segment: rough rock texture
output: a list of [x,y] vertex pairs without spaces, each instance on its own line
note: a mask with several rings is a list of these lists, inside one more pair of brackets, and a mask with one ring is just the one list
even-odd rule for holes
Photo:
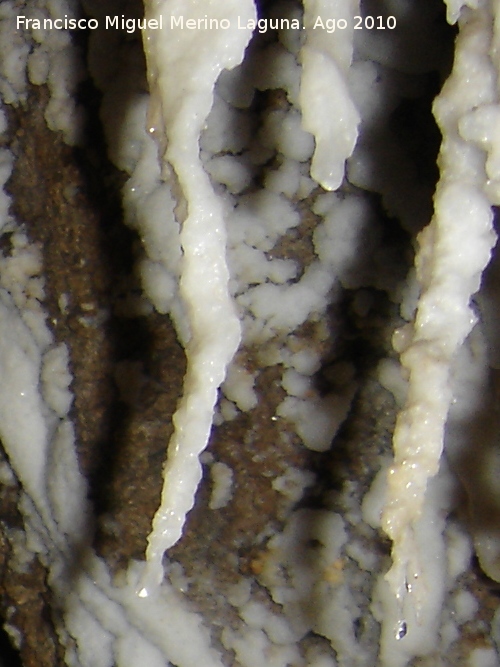
[[[133,275],[133,248],[140,241],[121,223],[120,187],[125,179],[107,161],[97,119],[98,98],[90,86],[84,92],[89,103],[89,144],[84,150],[67,148],[59,136],[48,130],[42,116],[47,97],[43,87],[32,90],[27,107],[11,111],[11,145],[18,159],[8,187],[14,198],[13,213],[25,225],[31,239],[41,244],[45,263],[47,306],[56,337],[69,345],[75,400],[71,414],[76,424],[79,457],[97,513],[96,548],[117,571],[130,558],[141,558],[161,488],[161,469],[172,428],[170,419],[181,391],[185,365],[183,352],[167,317],[153,313],[141,318],[125,316],[132,297],[140,298],[140,290]],[[209,452],[234,470],[233,498],[225,509],[214,511],[207,509],[211,483],[207,474],[200,487],[195,508],[189,515],[187,534],[172,551],[191,580],[190,596],[218,625],[231,620],[218,617],[220,602],[209,579],[216,570],[223,587],[235,580],[239,573],[258,574],[267,536],[282,525],[283,498],[271,484],[289,466],[312,469],[318,474],[318,484],[309,491],[306,502],[317,507],[326,489],[334,497],[354,478],[368,488],[382,454],[389,451],[396,409],[392,397],[374,381],[376,361],[390,351],[390,336],[398,319],[396,306],[373,289],[370,313],[360,318],[353,304],[355,294],[347,292],[342,303],[329,313],[338,328],[335,340],[320,341],[315,326],[305,324],[298,338],[319,349],[325,364],[316,377],[319,389],[326,394],[331,386],[330,361],[346,359],[354,363],[360,388],[331,454],[307,452],[293,432],[271,418],[283,397],[279,366],[262,371],[258,381],[259,406],[214,430]],[[53,611],[44,568],[35,560],[21,567],[16,550],[23,541],[22,524],[16,508],[18,487],[16,482],[0,486],[0,613],[13,640],[20,648],[20,663],[25,667],[58,667],[65,663],[54,627]],[[496,608],[496,592],[475,568],[462,581],[482,602],[483,616],[488,621]],[[310,259],[312,218],[306,211],[299,237],[282,244],[283,257]],[[387,221],[387,240],[400,252],[402,276],[412,261],[410,239]],[[465,643],[488,644],[484,626],[479,619],[466,626]],[[253,371],[256,361],[251,349],[239,353],[242,363]],[[377,547],[382,555],[389,555],[389,542],[381,536]]]

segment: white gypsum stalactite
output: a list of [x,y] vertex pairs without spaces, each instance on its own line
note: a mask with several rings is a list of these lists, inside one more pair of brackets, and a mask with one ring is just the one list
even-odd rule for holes
[[[351,98],[347,78],[353,55],[353,43],[354,15],[359,12],[359,0],[340,0],[334,3],[327,0],[304,0],[304,27],[306,31],[306,40],[300,55],[302,66],[300,101],[303,128],[315,136],[316,145],[311,167],[311,176],[327,190],[335,190],[341,185],[345,170],[345,161],[352,153],[358,136],[359,114]],[[346,28],[330,33],[316,24],[318,17],[325,21],[345,22]]]
[[396,334],[394,344],[401,352],[401,363],[410,375],[407,404],[398,417],[394,437],[394,462],[389,472],[387,497],[381,525],[393,541],[392,554],[393,564],[386,577],[402,608],[406,590],[412,592],[418,614],[427,593],[415,536],[415,526],[421,515],[428,481],[437,473],[443,446],[445,422],[453,396],[450,387],[450,371],[455,355],[474,325],[476,318],[469,305],[471,297],[479,288],[482,272],[488,263],[495,240],[492,224],[491,198],[487,197],[488,179],[485,170],[485,153],[462,134],[462,124],[473,111],[497,100],[496,74],[491,59],[495,3],[491,2],[476,10],[465,9],[461,18],[452,73],[434,104],[434,113],[443,136],[438,163],[441,175],[434,198],[434,217],[419,236],[416,266],[421,292],[414,324]]
[[[183,252],[180,288],[188,312],[190,335],[186,348],[188,366],[184,383],[184,395],[173,418],[175,430],[169,445],[160,507],[155,515],[146,553],[147,561],[145,584],[140,595],[147,595],[148,587],[156,587],[163,578],[162,556],[180,538],[187,512],[192,508],[197,487],[201,477],[201,467],[198,457],[208,443],[218,388],[224,379],[227,366],[239,345],[240,325],[228,291],[228,269],[226,263],[226,235],[221,204],[200,161],[199,137],[212,105],[214,85],[221,71],[239,65],[251,35],[250,29],[236,29],[238,16],[243,25],[256,16],[252,0],[211,0],[202,3],[183,0],[145,0],[145,11],[147,19],[164,19],[164,30],[145,30],[144,41],[151,94],[151,121],[160,134],[160,150],[166,174],[175,173],[179,194],[177,213],[181,223],[181,244]],[[169,29],[171,17],[228,21],[232,29]]]

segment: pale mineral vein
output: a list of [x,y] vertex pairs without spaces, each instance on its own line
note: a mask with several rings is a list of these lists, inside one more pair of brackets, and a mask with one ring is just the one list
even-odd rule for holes
[[[344,177],[346,159],[351,156],[357,139],[360,117],[351,97],[348,81],[348,74],[353,55],[354,16],[359,13],[359,0],[304,0],[304,27],[306,31],[306,40],[300,55],[302,66],[300,97],[303,128],[315,136],[316,145],[311,167],[311,176],[327,190],[336,190],[341,184]],[[346,27],[331,33],[317,25],[318,17],[323,21],[332,21]]]
[[[240,341],[240,325],[228,291],[229,276],[226,261],[226,235],[221,204],[200,161],[199,138],[212,105],[215,82],[223,69],[233,67],[240,63],[251,34],[249,29],[237,29],[238,18],[243,26],[256,17],[252,0],[235,0],[195,2],[184,0],[145,0],[146,17],[153,20],[163,16],[163,30],[146,30],[144,40],[151,94],[151,127],[158,129],[161,157],[165,166],[165,176],[175,180],[178,199],[177,215],[181,223],[181,241],[183,256],[180,290],[188,311],[191,336],[186,348],[188,366],[184,383],[184,395],[173,418],[175,430],[169,445],[160,507],[155,515],[146,553],[147,573],[141,595],[147,595],[148,587],[156,587],[163,578],[162,556],[180,538],[186,514],[193,506],[195,493],[201,477],[201,467],[198,457],[208,443],[218,389]],[[170,29],[172,17],[188,19],[228,20],[232,29]]]
[[434,106],[434,112],[443,137],[438,163],[441,174],[434,200],[435,213],[431,222],[419,236],[416,266],[421,293],[415,320],[410,330],[400,333],[396,344],[402,352],[401,363],[409,373],[409,391],[406,405],[398,418],[394,435],[394,463],[389,472],[387,502],[381,521],[384,529],[393,541],[392,553],[393,565],[386,576],[397,597],[402,600],[407,590],[414,592],[417,611],[426,595],[414,530],[421,513],[428,481],[437,473],[443,446],[445,424],[452,397],[450,386],[450,368],[456,353],[477,320],[470,306],[470,298],[479,288],[481,275],[488,262],[496,239],[492,225],[493,217],[488,196],[488,179],[485,168],[486,155],[483,151],[460,136],[460,123],[474,110],[497,100],[496,74],[492,62],[492,30],[496,9],[494,3],[484,3],[481,9],[463,11],[456,46],[453,70]]

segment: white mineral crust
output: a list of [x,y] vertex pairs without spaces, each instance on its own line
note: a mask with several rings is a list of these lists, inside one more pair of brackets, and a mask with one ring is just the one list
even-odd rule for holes
[[395,336],[395,343],[402,353],[401,362],[409,374],[409,388],[406,406],[399,415],[394,435],[395,458],[388,477],[388,494],[382,521],[383,528],[393,541],[393,565],[386,577],[398,599],[402,602],[407,589],[412,591],[417,610],[425,603],[427,585],[415,536],[416,524],[421,515],[428,480],[437,474],[443,446],[444,428],[451,401],[450,370],[457,352],[477,320],[470,306],[470,298],[479,288],[482,272],[488,263],[496,238],[492,227],[493,217],[487,192],[486,155],[480,148],[460,136],[460,126],[473,110],[487,108],[497,97],[497,77],[490,58],[492,54],[492,28],[499,9],[492,1],[476,11],[465,9],[460,22],[460,31],[456,43],[453,70],[434,106],[434,112],[443,137],[439,160],[441,174],[434,200],[435,215],[428,227],[420,234],[416,265],[421,291],[416,317],[412,329]]
[[[26,301],[26,285],[18,278],[6,287],[6,268],[0,263],[0,437],[22,489],[19,507],[25,522],[25,547],[28,558],[35,554],[47,568],[59,638],[65,649],[65,664],[85,667],[134,666],[162,667],[171,662],[180,667],[222,667],[222,657],[211,648],[208,630],[167,581],[161,586],[163,553],[179,539],[201,475],[199,455],[208,442],[218,390],[240,339],[240,327],[229,295],[223,208],[201,163],[199,140],[212,104],[214,87],[221,70],[236,67],[251,36],[249,29],[171,29],[170,18],[228,21],[232,26],[245,25],[256,16],[252,0],[145,0],[147,19],[163,18],[164,29],[144,33],[151,97],[149,127],[158,144],[164,177],[175,196],[182,254],[180,289],[190,322],[183,333],[188,359],[183,398],[174,417],[175,432],[169,447],[162,498],[149,539],[145,577],[143,565],[132,562],[116,581],[89,545],[92,535],[85,480],[79,471],[72,426],[66,416],[71,402],[66,350],[55,347],[38,300]],[[451,400],[450,369],[457,352],[476,321],[469,304],[494,244],[491,204],[500,202],[499,68],[500,12],[493,0],[448,1],[449,19],[461,18],[453,71],[434,107],[443,138],[439,162],[441,178],[435,197],[435,216],[420,236],[416,263],[421,292],[414,324],[395,338],[410,379],[407,404],[399,417],[394,438],[395,456],[382,523],[393,542],[393,566],[388,575],[393,593],[377,618],[382,624],[381,665],[394,667],[406,664],[428,640],[417,612],[428,611],[437,643],[446,574],[444,531],[448,495],[436,482],[424,502],[428,482],[438,471],[445,423]],[[305,0],[305,42],[301,51],[302,75],[300,99],[304,128],[314,135],[316,143],[311,175],[328,190],[338,188],[344,176],[344,161],[353,151],[360,120],[347,84],[353,55],[353,24],[360,4],[353,0]],[[283,561],[297,581],[293,589],[278,568],[270,570],[276,604],[303,607],[308,613],[313,590],[320,589],[325,609],[303,627],[324,635],[338,649],[367,665],[352,623],[363,613],[345,578],[352,564],[344,556],[348,520],[324,511],[323,531],[305,544],[321,542],[321,555],[296,550],[301,537],[318,526],[318,511],[301,525],[297,512],[282,533]],[[266,664],[276,647],[261,630],[247,627],[241,638],[227,627],[225,647],[235,651],[240,664]],[[262,612],[289,653],[279,664],[299,664],[298,643],[287,621],[250,602],[245,611]],[[421,634],[408,627],[409,643],[394,637],[394,624],[407,589],[415,594],[405,600],[417,609],[410,617]],[[348,27],[331,34],[313,24],[319,15],[325,20],[345,20]],[[245,393],[232,396],[236,403],[253,405],[253,376],[249,376]],[[301,377],[287,373],[283,384],[301,397]],[[331,654],[310,655],[307,665],[334,665]],[[251,663],[255,642],[244,643],[250,633],[261,642],[262,657]],[[4,11],[14,16],[14,3],[4,2]],[[9,204],[1,201],[1,225]],[[13,63],[21,62],[15,48],[10,54]],[[225,469],[222,482],[230,481],[231,473]],[[76,547],[80,556],[74,571]],[[225,492],[214,505],[226,501]]]
[[[305,0],[304,5],[304,27],[306,31],[306,41],[301,50],[300,56],[302,67],[300,101],[303,128],[312,133],[317,141],[311,167],[311,176],[327,190],[335,190],[341,185],[345,170],[345,161],[352,153],[357,139],[360,116],[352,100],[348,85],[347,77],[353,56],[353,42],[354,16],[359,13],[359,0],[340,0],[336,2],[325,0]],[[346,28],[330,33],[316,24],[319,16],[322,21],[345,22]]]
[[[252,0],[193,2],[185,0],[145,1],[146,18],[164,19],[164,30],[150,30],[143,33],[151,95],[151,128],[159,132],[159,143],[166,176],[176,181],[178,200],[177,214],[181,223],[181,244],[183,252],[180,290],[187,307],[191,335],[186,347],[188,365],[184,385],[184,395],[173,418],[175,431],[169,446],[161,503],[153,521],[153,529],[148,539],[146,583],[140,594],[147,595],[147,587],[158,585],[163,578],[162,554],[181,537],[186,514],[193,506],[195,493],[201,476],[201,467],[198,457],[208,443],[218,389],[225,377],[226,369],[240,342],[240,324],[228,291],[229,274],[226,262],[226,236],[222,205],[214,191],[200,159],[199,138],[212,105],[215,82],[223,69],[230,69],[240,63],[251,34],[250,29],[236,29],[238,19],[243,26],[256,16]],[[184,21],[191,19],[226,20],[232,25],[231,29],[169,29],[171,17],[183,17]]]

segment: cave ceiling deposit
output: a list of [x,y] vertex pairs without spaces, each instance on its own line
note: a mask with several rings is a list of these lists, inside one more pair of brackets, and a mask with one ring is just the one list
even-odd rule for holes
[[497,608],[500,573],[500,375],[500,264],[496,254],[496,208],[500,203],[500,8],[495,0],[303,0],[143,0],[6,0],[0,4],[0,489],[0,616],[6,632],[0,637],[0,665],[48,667],[500,667],[500,613]]

